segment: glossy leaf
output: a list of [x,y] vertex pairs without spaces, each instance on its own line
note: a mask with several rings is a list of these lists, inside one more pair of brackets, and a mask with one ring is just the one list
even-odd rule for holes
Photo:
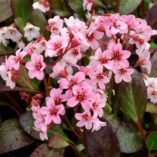
[[48,24],[46,19],[44,15],[40,10],[37,9],[33,11],[30,16],[30,22],[34,25],[40,28],[40,32],[43,33],[44,29],[47,25]]
[[148,135],[147,139],[146,140],[146,145],[150,153],[152,150],[157,150],[157,131],[154,132]]
[[71,8],[76,12],[80,12],[83,11],[83,1],[77,0],[68,0],[68,3]]
[[150,9],[149,9],[146,15],[146,19],[148,23],[152,28],[157,29],[157,5],[155,5]]
[[60,126],[62,125],[54,125],[56,124],[52,125],[51,126],[48,131],[48,135],[50,139],[53,135],[58,135],[64,138],[64,140],[65,140],[70,143],[73,143],[63,131],[62,127]]
[[118,89],[118,95],[121,107],[121,109],[126,117],[130,118],[136,123],[137,123],[137,119],[135,110],[137,110],[138,115],[140,120],[142,120],[146,108],[147,100],[147,90],[143,79],[137,71],[135,70],[133,75],[132,76],[132,81],[131,83],[127,83],[123,82],[119,84]]
[[7,19],[12,16],[11,4],[11,0],[0,0],[0,22],[1,22]]
[[15,17],[15,22],[18,27],[21,31],[23,34],[24,32],[24,30],[25,24],[22,18],[21,17],[17,17],[16,19]]
[[27,21],[28,21],[30,13],[32,9],[33,0],[12,0],[12,8],[15,19],[17,17],[21,17],[25,24]]
[[155,52],[154,52],[151,58],[151,64],[152,64],[150,76],[153,77],[157,77],[157,51]]
[[[26,88],[32,89],[33,90],[34,89],[30,78],[29,78],[28,74],[26,70],[24,70],[22,71],[20,76],[18,76],[18,78],[16,82],[19,86]],[[21,66],[21,68],[22,68],[22,67]]]
[[157,106],[156,105],[149,102],[148,101],[146,111],[152,113],[157,113]]
[[55,149],[49,149],[47,145],[48,144],[40,144],[42,145],[38,146],[30,156],[31,157],[64,157],[64,149],[59,149],[53,150]]
[[18,120],[14,119],[10,119],[12,120],[8,120],[3,123],[2,124],[0,127],[0,154],[4,154],[3,153],[12,151],[29,145],[33,143],[35,141],[32,139],[26,134],[24,132],[21,128],[19,124]]
[[133,153],[139,151],[143,145],[143,141],[142,140],[141,135],[138,128],[134,125],[130,123],[131,124],[127,123],[129,124],[125,123],[122,123],[118,128],[116,134],[117,132],[117,136],[120,144],[121,152],[126,153]]
[[106,156],[111,157],[120,157],[120,147],[118,139],[115,132],[114,133],[113,129],[109,123],[107,123],[107,125],[99,130],[99,131],[94,132],[88,131],[86,130],[84,135],[85,139],[86,146],[88,151],[91,156],[92,157],[102,157]]
[[69,143],[65,141],[65,139],[61,136],[57,135],[53,135],[50,140],[48,144],[49,147],[54,148],[58,148],[56,149],[60,148],[64,148],[70,145],[69,144]]
[[32,113],[33,112],[29,111],[25,113],[20,117],[19,121],[20,123],[20,124],[26,133],[33,137],[34,138],[40,140],[39,132],[38,132],[35,130],[34,130],[33,126],[34,128],[34,120],[32,114]]
[[131,0],[120,0],[119,5],[119,12],[122,14],[128,14],[134,11],[140,4],[142,0],[133,0],[135,1]]

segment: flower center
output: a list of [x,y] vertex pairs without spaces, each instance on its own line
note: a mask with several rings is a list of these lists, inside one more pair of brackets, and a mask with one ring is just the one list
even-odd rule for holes
[[93,103],[92,105],[94,109],[98,108],[99,104],[98,106],[98,103],[94,102],[96,103]]
[[121,54],[117,51],[118,52],[114,52],[113,55],[113,59],[118,61],[121,60]]
[[75,83],[74,79],[71,79],[70,83],[69,88],[72,88],[75,84]]
[[100,64],[105,64],[109,61],[108,60],[107,58],[101,58],[98,60],[102,63]]
[[75,56],[79,55],[78,54],[78,50],[77,49],[73,49],[72,54]]
[[83,120],[87,121],[91,118],[87,115],[89,114],[85,114],[82,116]]
[[55,43],[54,46],[55,51],[56,50],[61,48],[61,43]]
[[82,92],[80,92],[77,97],[78,100],[81,101],[85,99],[85,94]]
[[88,33],[87,38],[90,42],[91,41],[94,39],[94,34],[92,33],[92,34],[89,35]]
[[57,114],[57,110],[54,108],[53,107],[50,111],[51,116],[52,115],[56,115]]
[[96,78],[100,80],[103,79],[103,75],[100,73],[101,74],[97,74]]
[[119,70],[120,74],[124,74],[128,71],[127,70],[122,68]]
[[41,62],[37,62],[39,63],[36,63],[35,68],[36,66],[36,70],[40,70],[42,67]]
[[57,105],[61,104],[61,98],[58,98],[58,97],[54,99],[55,104]]

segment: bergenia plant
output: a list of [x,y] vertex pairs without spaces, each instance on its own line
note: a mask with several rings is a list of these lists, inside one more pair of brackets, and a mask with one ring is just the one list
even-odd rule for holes
[[[17,45],[14,47],[15,53],[5,57],[4,61],[0,64],[0,76],[5,81],[5,85],[12,90],[20,90],[20,94],[21,100],[27,104],[27,110],[29,110],[29,115],[27,119],[33,118],[33,125],[31,129],[36,133],[39,133],[40,140],[48,142],[48,147],[54,150],[71,146],[78,156],[88,156],[89,153],[92,157],[119,157],[121,153],[132,153],[138,151],[144,144],[149,150],[149,155],[154,148],[150,150],[149,143],[146,139],[148,133],[145,132],[141,123],[146,109],[147,98],[152,105],[157,104],[157,78],[149,76],[151,72],[151,60],[150,43],[153,36],[157,35],[157,31],[151,28],[144,19],[137,17],[133,14],[125,15],[118,13],[105,13],[100,15],[95,12],[96,5],[103,5],[102,1],[90,0],[85,0],[81,1],[81,6],[87,14],[86,20],[80,19],[75,15],[63,17],[59,11],[57,15],[52,14],[53,3],[49,0],[40,0],[30,4],[34,11],[30,16],[30,20],[22,21],[22,16],[16,17],[15,23],[0,28],[0,43],[5,47],[12,45]],[[12,8],[16,16],[16,0],[12,0]],[[21,123],[26,120],[24,113],[20,121]],[[70,1],[70,6],[75,8],[74,3]],[[59,2],[53,2],[57,5],[61,5]],[[41,25],[47,20],[47,25]],[[37,17],[37,22],[32,21]],[[53,13],[57,14],[55,8]],[[45,20],[39,22],[40,18]],[[23,129],[28,133],[28,129]],[[130,143],[134,141],[135,137],[135,143]],[[114,150],[112,151],[112,144]]]

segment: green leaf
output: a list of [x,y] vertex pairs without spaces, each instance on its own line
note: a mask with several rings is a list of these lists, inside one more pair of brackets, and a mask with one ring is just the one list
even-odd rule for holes
[[63,157],[64,155],[64,149],[49,149],[47,145],[48,144],[42,144],[38,146],[30,156],[31,157]]
[[39,134],[39,132],[35,130],[34,130],[33,126],[34,128],[34,120],[32,114],[32,113],[33,112],[29,111],[25,113],[20,117],[19,121],[20,123],[20,124],[26,133],[33,137],[34,138],[38,140],[41,140]]
[[97,7],[105,8],[106,10],[106,7],[101,0],[95,0],[95,5],[99,6]]
[[28,88],[34,90],[34,88],[32,84],[32,82],[28,75],[28,72],[25,70],[22,71],[20,76],[18,76],[18,78],[16,82],[19,86],[26,88]]
[[157,44],[155,42],[151,42],[151,48],[157,48]]
[[0,55],[13,54],[15,53],[15,50],[8,46],[6,47],[2,44],[0,42]]
[[0,154],[4,154],[3,153],[12,151],[29,145],[33,143],[35,141],[32,139],[26,134],[24,132],[21,128],[19,124],[18,120],[14,119],[12,119],[5,121],[0,127]]
[[25,24],[22,18],[21,17],[17,17],[16,19],[15,17],[15,22],[16,24],[23,34],[24,34],[24,30]]
[[60,126],[62,125],[54,125],[56,124],[52,125],[51,126],[48,131],[48,135],[50,138],[54,135],[58,135],[64,138],[67,142],[72,143],[73,143],[63,131],[62,127]]
[[37,9],[33,11],[30,16],[30,22],[34,25],[40,28],[40,32],[43,33],[44,29],[47,25],[48,24],[46,19],[44,15],[40,10]]
[[154,113],[157,113],[157,106],[156,105],[149,102],[147,103],[146,112]]
[[11,6],[11,0],[0,0],[0,22],[1,22],[7,19],[12,16],[12,12],[11,8],[10,4]]
[[121,106],[121,110],[122,110],[124,115],[128,118],[130,118],[136,123],[137,123],[137,119],[135,109],[136,109],[140,120],[142,120],[145,110],[147,102],[147,90],[143,79],[139,73],[135,70],[133,75],[132,76],[132,82],[128,83],[123,82],[118,85],[118,93],[119,101]]
[[143,141],[142,140],[141,135],[137,127],[134,125],[130,123],[126,124],[128,123],[123,123],[120,125],[119,126],[117,130],[117,136],[119,140],[121,151],[121,152],[126,153],[133,153],[139,151],[143,145]]
[[24,23],[26,23],[28,21],[30,13],[32,9],[33,0],[12,0],[12,8],[15,19],[17,17],[21,17]]
[[131,0],[120,0],[119,7],[119,12],[122,14],[128,14],[134,11],[140,4],[142,0],[133,0],[135,1]]
[[77,0],[68,0],[68,3],[71,8],[76,12],[82,12],[83,10],[83,1]]
[[56,14],[62,17],[69,16],[71,14],[68,10],[64,10],[54,9],[52,11]]
[[70,145],[69,144],[69,143],[65,141],[65,139],[61,136],[57,135],[53,135],[50,140],[48,144],[49,147],[54,148],[58,148],[56,149],[60,148],[64,148]]
[[146,145],[150,153],[152,150],[157,150],[157,131],[154,132],[148,135],[147,139],[146,140]]

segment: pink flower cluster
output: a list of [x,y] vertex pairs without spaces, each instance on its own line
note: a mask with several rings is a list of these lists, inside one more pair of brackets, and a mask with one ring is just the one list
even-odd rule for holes
[[148,77],[144,79],[145,83],[147,87],[147,91],[148,99],[150,99],[150,102],[154,104],[157,104],[157,78],[153,77]]
[[[138,18],[132,15],[125,15],[121,16],[118,14],[113,14],[109,16],[95,16],[94,19],[89,26],[84,22],[72,17],[62,19],[58,16],[48,20],[49,25],[45,28],[51,33],[50,39],[46,40],[42,35],[35,40],[29,43],[23,50],[19,50],[16,52],[16,56],[10,56],[0,67],[0,74],[10,87],[14,88],[16,79],[13,79],[14,74],[19,72],[21,67],[28,71],[28,74],[31,79],[35,78],[39,80],[47,79],[45,69],[50,68],[51,72],[48,79],[52,78],[57,80],[59,87],[57,88],[52,88],[45,100],[47,105],[40,107],[40,103],[36,107],[32,108],[34,119],[35,117],[35,123],[34,123],[36,130],[40,131],[41,138],[42,140],[47,139],[47,131],[50,125],[57,124],[61,124],[66,112],[66,108],[73,108],[75,114],[74,115],[77,121],[76,125],[79,127],[84,127],[93,131],[96,131],[107,124],[99,119],[103,116],[103,109],[106,105],[107,97],[106,87],[110,82],[111,78],[115,78],[115,83],[119,83],[123,81],[127,82],[131,82],[132,80],[131,76],[134,71],[128,60],[132,54],[130,47],[135,47],[135,51],[139,59],[136,64],[136,66],[140,65],[146,68],[150,73],[151,63],[150,65],[149,41],[152,35],[156,33],[147,25],[146,21]],[[80,61],[84,56],[89,58],[89,64],[85,66],[80,65]],[[51,65],[46,65],[45,58],[53,58],[55,62]],[[25,60],[25,55],[30,59],[27,63]],[[90,58],[86,53],[87,51],[91,53]]]

